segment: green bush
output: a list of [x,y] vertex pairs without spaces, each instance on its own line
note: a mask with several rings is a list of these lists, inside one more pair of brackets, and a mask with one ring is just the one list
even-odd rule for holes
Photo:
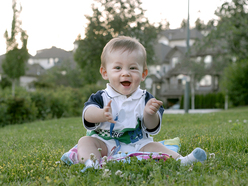
[[35,103],[32,103],[30,99],[26,99],[21,97],[16,97],[12,98],[9,98],[7,101],[7,110],[6,114],[9,121],[7,122],[11,124],[22,123],[32,121],[34,121],[36,118],[37,113],[37,109],[34,104]]
[[[195,95],[195,109],[207,109],[224,108],[225,101],[224,96],[222,93],[211,93],[207,94]],[[180,103],[180,108],[183,109],[184,107],[184,96],[183,96]],[[191,107],[191,96],[190,98],[190,109]]]
[[35,106],[37,109],[37,114],[36,118],[38,119],[45,120],[48,116],[49,113],[51,109],[50,110],[49,96],[45,93],[47,92],[38,90],[36,91],[31,93],[30,96],[31,100],[35,105]]
[[7,107],[8,109],[6,102],[7,101],[3,98],[1,98],[0,101],[0,127],[2,127],[8,124],[9,120],[9,115],[7,115]]
[[228,66],[224,71],[221,81],[221,87],[224,92],[228,94],[230,100],[234,106],[237,106],[248,105],[248,59],[247,59],[240,61],[236,61],[236,62]]
[[44,120],[54,118],[68,117],[81,116],[84,105],[84,102],[88,100],[89,96],[94,93],[103,88],[102,86],[91,85],[87,85],[82,88],[78,88],[64,87],[63,86],[50,89],[47,88],[39,89],[33,92],[27,92],[25,89],[17,87],[16,90],[16,97],[14,98],[12,97],[10,87],[0,91],[0,126],[4,126],[9,124],[21,123],[36,120]]

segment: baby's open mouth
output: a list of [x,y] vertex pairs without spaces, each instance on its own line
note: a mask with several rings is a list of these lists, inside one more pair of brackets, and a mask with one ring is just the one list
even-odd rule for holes
[[124,86],[130,86],[131,82],[128,81],[124,81],[120,83]]

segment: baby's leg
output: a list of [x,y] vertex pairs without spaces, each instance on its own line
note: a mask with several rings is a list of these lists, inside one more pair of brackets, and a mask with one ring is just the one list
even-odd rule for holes
[[152,142],[148,144],[141,148],[140,151],[145,152],[159,152],[167,154],[171,156],[172,156],[172,158],[176,159],[180,157],[181,157],[181,155],[174,151],[169,149],[162,144],[158,142]]
[[[96,138],[89,136],[85,136],[81,138],[80,138],[78,142],[78,148],[77,146],[78,152],[78,159],[80,163],[85,163],[89,158],[90,160],[90,154],[93,153],[96,157],[97,161],[98,159],[99,161],[100,157],[107,156],[108,152],[108,150],[106,144],[100,140]],[[101,152],[97,149],[101,148],[102,149]]]
[[181,164],[184,165],[191,164],[194,162],[198,162],[198,161],[202,162],[206,160],[207,156],[204,150],[200,148],[197,148],[193,150],[190,154],[184,157],[174,151],[171,150],[166,147],[160,143],[158,142],[153,142],[151,143],[150,143],[141,148],[140,151],[147,152],[160,152],[165,153],[169,155],[173,158],[177,160],[181,160]]

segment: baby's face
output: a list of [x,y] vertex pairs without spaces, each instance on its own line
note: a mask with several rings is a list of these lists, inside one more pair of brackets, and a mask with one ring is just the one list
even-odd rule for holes
[[147,70],[144,70],[144,63],[141,56],[143,54],[139,51],[132,51],[134,52],[130,53],[127,51],[123,52],[122,50],[116,50],[109,53],[106,57],[106,67],[101,67],[100,71],[104,80],[109,80],[110,85],[114,90],[123,95],[129,96],[136,91],[141,81],[145,81],[144,80],[147,75]]

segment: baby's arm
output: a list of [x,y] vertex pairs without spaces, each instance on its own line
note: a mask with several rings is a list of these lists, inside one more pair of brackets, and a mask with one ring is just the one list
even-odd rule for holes
[[160,120],[159,116],[157,112],[159,109],[161,105],[162,107],[163,103],[163,102],[158,100],[154,98],[153,98],[149,100],[146,105],[144,109],[144,125],[145,125],[147,129],[153,129],[157,127],[160,121]]
[[109,103],[103,109],[93,106],[88,107],[84,114],[84,117],[87,122],[94,123],[106,122],[107,121],[111,123],[117,123],[113,119],[111,111],[111,102],[113,101],[109,101]]

